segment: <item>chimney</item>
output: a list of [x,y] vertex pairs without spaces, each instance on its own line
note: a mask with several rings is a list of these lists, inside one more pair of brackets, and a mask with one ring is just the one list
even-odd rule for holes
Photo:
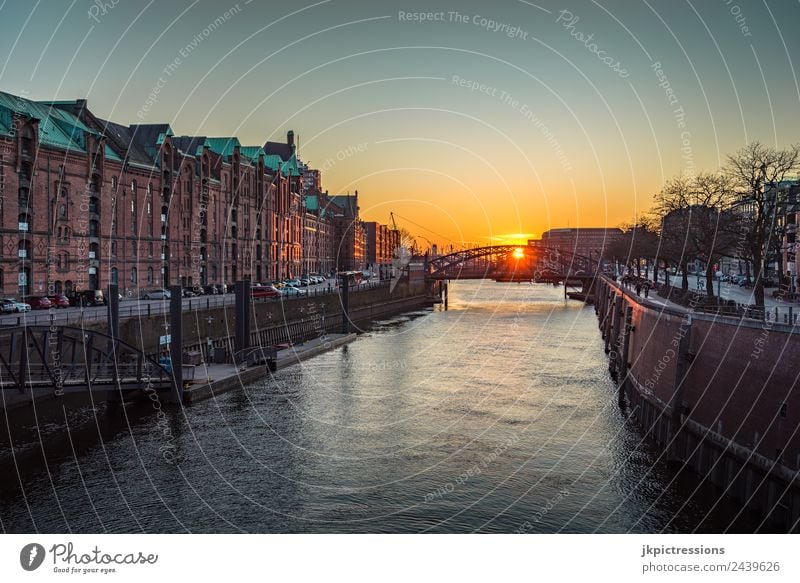
[[287,143],[291,148],[293,152],[294,150],[295,145],[294,142],[294,134],[293,130],[289,130],[287,133]]

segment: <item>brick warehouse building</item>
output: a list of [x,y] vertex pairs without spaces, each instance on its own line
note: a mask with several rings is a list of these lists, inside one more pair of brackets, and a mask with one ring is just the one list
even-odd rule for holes
[[315,174],[297,160],[292,131],[287,136],[287,144],[268,142],[263,146],[243,146],[236,137],[175,136],[169,124],[122,125],[100,119],[88,109],[86,101],[38,102],[0,92],[0,274],[0,288],[4,295],[44,294],[103,288],[113,282],[133,295],[138,289],[179,284],[186,286],[228,283],[245,278],[261,281],[299,275],[307,271],[325,272],[363,256],[363,241],[349,234],[362,231],[357,205],[343,208],[319,192],[319,177],[312,193],[303,186],[304,175]]

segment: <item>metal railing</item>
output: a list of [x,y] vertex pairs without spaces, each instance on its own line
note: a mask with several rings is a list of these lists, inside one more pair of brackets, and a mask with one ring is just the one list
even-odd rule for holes
[[[26,313],[0,315],[0,326],[47,325],[55,324],[57,325],[82,324],[107,320],[107,306],[43,310],[34,310]],[[123,298],[120,304],[119,312],[120,320],[137,317],[146,317],[169,314],[170,300],[132,300]],[[184,298],[182,304],[183,311],[187,312],[235,305],[235,294],[223,294]],[[266,303],[289,302],[303,299],[339,295],[339,286],[330,285],[306,290],[306,294],[268,298],[252,298],[253,304]],[[350,287],[350,294],[389,286],[390,280],[364,282]]]

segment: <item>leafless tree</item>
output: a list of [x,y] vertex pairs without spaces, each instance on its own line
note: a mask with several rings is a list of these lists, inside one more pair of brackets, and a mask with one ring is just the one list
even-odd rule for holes
[[760,307],[764,307],[764,289],[763,282],[766,256],[772,240],[776,235],[776,225],[781,201],[777,185],[797,170],[800,157],[800,146],[794,145],[787,149],[781,150],[766,146],[756,141],[749,144],[742,148],[735,154],[729,156],[725,171],[737,189],[734,210],[742,222],[745,239],[753,264],[755,280],[755,304]]

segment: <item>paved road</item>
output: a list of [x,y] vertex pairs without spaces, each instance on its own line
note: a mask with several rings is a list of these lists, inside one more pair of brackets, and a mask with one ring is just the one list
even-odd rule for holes
[[[107,306],[81,308],[75,307],[53,310],[35,310],[19,314],[8,314],[0,316],[0,326],[57,324],[62,325],[78,325],[82,322],[87,323],[107,320]],[[120,320],[134,317],[168,314],[170,300],[144,300],[123,298],[120,302]],[[183,311],[189,311],[235,304],[235,294],[211,295],[188,298],[183,298]],[[329,280],[321,284],[313,285],[303,289],[311,296],[339,293],[334,281]],[[252,302],[294,301],[298,296],[280,298],[255,298]],[[374,280],[360,284],[357,289],[369,289],[380,283]]]

